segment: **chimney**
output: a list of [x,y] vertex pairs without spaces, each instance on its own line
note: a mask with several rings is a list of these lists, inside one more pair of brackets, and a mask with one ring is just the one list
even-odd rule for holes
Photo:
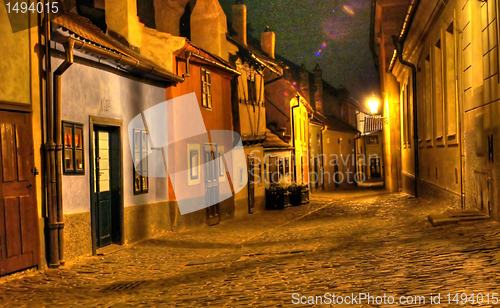
[[314,94],[315,106],[315,110],[321,113],[323,113],[324,112],[323,107],[323,88],[322,71],[318,63],[316,65],[313,72],[314,74],[314,88],[315,92]]
[[105,9],[106,23],[108,27],[108,30],[119,36],[119,37],[124,39],[131,45],[137,48],[140,48],[142,40],[142,28],[144,27],[139,21],[137,14],[137,5],[136,0],[105,0]]
[[232,28],[236,33],[234,38],[243,44],[247,46],[247,8],[245,4],[244,4],[242,0],[236,0],[232,7]]
[[276,36],[274,32],[272,32],[269,26],[266,26],[265,31],[261,33],[261,48],[267,55],[273,59],[275,59],[275,48]]
[[156,30],[174,35],[179,36],[181,32],[180,27],[181,19],[184,14],[186,9],[190,9],[193,1],[187,0],[166,1],[164,0],[154,0],[155,14]]
[[309,102],[309,91],[310,87],[309,78],[309,73],[306,68],[304,64],[301,64],[299,71],[299,81],[300,89],[303,93],[308,99]]
[[229,57],[226,44],[227,40],[226,36],[227,32],[227,21],[226,16],[218,0],[198,0],[194,6],[191,15],[190,21],[191,41],[201,48],[202,48],[228,61]]

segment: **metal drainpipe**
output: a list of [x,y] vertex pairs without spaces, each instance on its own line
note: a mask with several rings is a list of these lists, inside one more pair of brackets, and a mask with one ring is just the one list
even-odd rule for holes
[[54,152],[56,148],[54,140],[53,119],[52,80],[51,57],[50,45],[51,35],[51,26],[49,12],[44,15],[44,47],[45,76],[46,80],[45,84],[46,126],[46,139],[43,147],[46,164],[45,169],[46,176],[44,179],[44,184],[46,192],[46,200],[45,204],[46,210],[46,220],[45,224],[47,248],[47,262],[49,267],[57,267],[60,265],[59,260],[59,247],[57,217],[57,194],[55,174],[56,164]]
[[294,173],[294,179],[296,183],[297,181],[296,163],[296,159],[295,138],[295,132],[294,113],[294,109],[300,106],[300,96],[298,95],[296,96],[297,100],[297,105],[293,106],[292,105],[291,111],[292,137],[292,141],[294,152],[294,157],[293,162],[294,166],[294,170],[293,175]]
[[412,84],[413,116],[413,125],[414,147],[414,167],[415,171],[414,192],[415,197],[418,197],[419,166],[419,158],[418,125],[418,119],[417,96],[417,69],[416,65],[408,61],[403,58],[403,52],[404,42],[401,40],[399,40],[395,37],[393,37],[394,44],[396,48],[398,60],[399,60],[401,64],[411,69],[412,75]]
[[64,45],[66,56],[64,61],[56,70],[53,74],[54,86],[53,84],[54,102],[54,135],[53,137],[55,141],[55,168],[57,196],[57,221],[58,239],[59,261],[60,264],[64,264],[64,217],[62,201],[62,151],[63,147],[62,142],[62,134],[61,130],[62,122],[62,76],[67,69],[74,63],[74,41],[70,39]]
[[321,130],[321,156],[322,154],[321,160],[322,164],[321,168],[322,184],[322,190],[325,190],[325,181],[324,177],[325,171],[324,173],[325,166],[325,162],[324,143],[323,145],[324,139],[324,135],[327,129],[327,125],[325,124],[323,124],[323,126]]

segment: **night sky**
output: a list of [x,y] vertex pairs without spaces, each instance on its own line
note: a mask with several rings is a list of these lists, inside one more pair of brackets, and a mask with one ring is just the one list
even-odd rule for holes
[[[248,10],[249,36],[259,40],[261,31],[268,25],[277,33],[277,53],[298,64],[305,64],[308,70],[312,71],[318,62],[323,70],[323,77],[327,82],[336,87],[344,86],[351,91],[352,96],[362,102],[367,95],[378,91],[378,75],[375,69],[372,55],[369,48],[370,30],[371,0],[245,0]],[[230,22],[231,16],[231,5],[235,0],[220,0]]]

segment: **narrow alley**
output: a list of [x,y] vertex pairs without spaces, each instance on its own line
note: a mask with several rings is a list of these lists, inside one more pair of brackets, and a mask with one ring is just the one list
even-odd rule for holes
[[490,298],[490,305],[498,295],[500,282],[500,234],[498,222],[464,223],[434,227],[426,220],[428,215],[447,211],[447,205],[414,198],[402,193],[389,194],[379,190],[367,190],[332,194],[326,193],[316,194],[309,205],[256,214],[244,220],[231,220],[214,227],[203,227],[175,233],[166,233],[159,237],[128,246],[101,256],[83,258],[63,268],[6,277],[0,283],[0,301],[3,306],[25,305],[106,306],[170,305],[191,307],[205,305],[218,306],[265,306],[294,303],[298,296],[318,296],[328,293],[344,296],[360,293],[369,293],[375,296],[424,296],[428,305],[431,294],[441,294],[441,303],[448,303],[448,293],[459,296],[451,299],[451,304],[460,303],[460,294],[480,293]]

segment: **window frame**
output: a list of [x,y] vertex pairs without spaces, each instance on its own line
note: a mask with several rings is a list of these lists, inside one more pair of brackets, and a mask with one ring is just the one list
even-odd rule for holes
[[[132,139],[133,147],[132,159],[133,175],[133,191],[134,195],[138,195],[145,194],[149,193],[149,168],[148,164],[149,138],[149,134],[147,130],[141,129],[134,129],[133,132],[133,141]],[[140,159],[139,162],[141,170],[140,181],[140,188],[136,188],[136,179],[138,175],[136,167],[136,133],[140,133],[141,136],[139,146]],[[144,174],[143,166],[144,168],[144,159],[146,159],[146,176],[142,175]],[[143,142],[145,139],[147,143],[145,148],[144,147]],[[142,155],[146,154],[145,157]],[[144,148],[146,151],[144,152]]]
[[211,71],[203,67],[201,69],[201,104],[203,108],[210,110],[213,108],[212,99],[212,92],[211,94],[212,86],[212,82]]
[[[188,168],[187,173],[188,185],[190,186],[197,185],[201,183],[201,145],[199,144],[188,144],[187,147],[187,154]],[[194,152],[196,152],[197,162],[196,166],[193,166],[192,161],[193,158],[191,154]],[[196,175],[192,174],[195,169],[196,171]]]
[[[85,168],[84,131],[84,124],[75,122],[66,121],[62,121],[62,151],[62,159],[63,175],[85,175]],[[66,150],[68,150],[71,149],[71,157],[72,161],[73,169],[67,168],[65,162],[66,155]],[[76,147],[75,140],[76,133],[74,132],[78,129],[82,130],[81,131],[81,146],[78,148]],[[65,132],[66,127],[71,129],[71,146],[67,147]],[[77,169],[76,155],[76,151],[80,151],[82,156],[82,167]]]

